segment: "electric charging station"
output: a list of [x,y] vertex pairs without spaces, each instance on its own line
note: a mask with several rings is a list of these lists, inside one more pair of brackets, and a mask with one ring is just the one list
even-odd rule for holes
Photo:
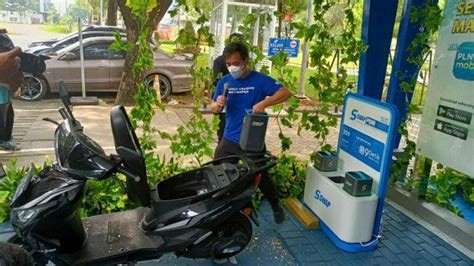
[[[338,166],[336,171],[324,172],[309,164],[304,193],[304,203],[319,217],[322,231],[341,249],[350,252],[357,252],[374,250],[378,244],[384,201],[388,183],[393,150],[393,142],[399,121],[398,112],[396,106],[363,96],[349,93],[345,98],[337,151]],[[353,176],[353,171],[360,171],[373,179],[370,193],[362,195],[352,194],[344,186],[357,186],[356,182],[348,182],[348,173]],[[365,190],[366,183],[360,187]]]
[[[414,22],[410,17],[411,11],[426,8],[428,1],[422,0],[405,0],[400,24],[386,103],[381,100],[385,82],[388,58],[392,40],[398,0],[379,1],[375,0],[364,0],[364,8],[361,39],[368,49],[360,55],[357,95],[351,93],[345,99],[337,152],[338,166],[336,172],[321,172],[309,164],[304,196],[304,202],[320,219],[321,229],[341,249],[351,252],[357,252],[374,250],[377,246],[393,150],[399,145],[400,135],[397,130],[401,120],[405,119],[407,107],[412,98],[412,93],[406,93],[401,88],[400,72],[407,77],[416,78],[420,67],[411,63],[408,57],[420,54],[422,49],[412,52],[408,48],[422,28],[420,21]],[[357,171],[372,178],[371,194],[367,196],[352,195],[347,192],[352,190],[344,189],[350,171]]]

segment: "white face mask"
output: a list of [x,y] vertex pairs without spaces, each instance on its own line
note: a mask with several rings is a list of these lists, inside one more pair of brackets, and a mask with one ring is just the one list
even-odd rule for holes
[[236,66],[232,65],[227,67],[229,71],[229,72],[234,79],[239,79],[242,75],[244,71],[244,67],[242,66]]

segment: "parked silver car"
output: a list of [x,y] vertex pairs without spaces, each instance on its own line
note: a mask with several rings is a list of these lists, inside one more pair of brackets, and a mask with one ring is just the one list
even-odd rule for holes
[[[36,76],[25,74],[24,83],[21,89],[20,98],[24,100],[40,100],[49,92],[58,92],[59,81],[63,80],[68,89],[73,92],[77,92],[81,91],[81,68],[79,46],[78,42],[59,51],[56,56],[52,56],[51,59],[46,61],[46,70],[43,75]],[[120,83],[124,67],[126,53],[113,51],[108,48],[114,41],[114,37],[94,37],[83,40],[85,77],[85,83],[87,92],[112,92],[117,91]],[[155,75],[159,75],[160,79],[161,98],[166,98],[172,93],[189,91],[191,82],[191,76],[188,69],[192,66],[192,61],[185,58],[174,57],[159,49],[153,54],[154,60],[154,68],[145,71],[145,82],[151,86],[153,82]]]

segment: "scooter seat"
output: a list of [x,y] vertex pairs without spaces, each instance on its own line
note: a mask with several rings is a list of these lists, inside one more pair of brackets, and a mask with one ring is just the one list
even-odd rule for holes
[[218,165],[209,165],[193,170],[182,173],[160,182],[157,186],[157,191],[159,199],[163,201],[185,199],[189,200],[189,198],[210,196],[214,192],[230,184],[239,177],[239,173],[236,167],[229,163],[222,163]]

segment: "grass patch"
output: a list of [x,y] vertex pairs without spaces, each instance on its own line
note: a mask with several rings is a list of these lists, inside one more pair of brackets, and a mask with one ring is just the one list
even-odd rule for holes
[[159,48],[166,52],[170,54],[174,54],[175,45],[170,43],[164,43],[160,42]]
[[45,25],[40,27],[41,30],[46,32],[63,33],[69,33],[68,28],[67,30],[66,26],[54,24],[48,24],[50,25]]

